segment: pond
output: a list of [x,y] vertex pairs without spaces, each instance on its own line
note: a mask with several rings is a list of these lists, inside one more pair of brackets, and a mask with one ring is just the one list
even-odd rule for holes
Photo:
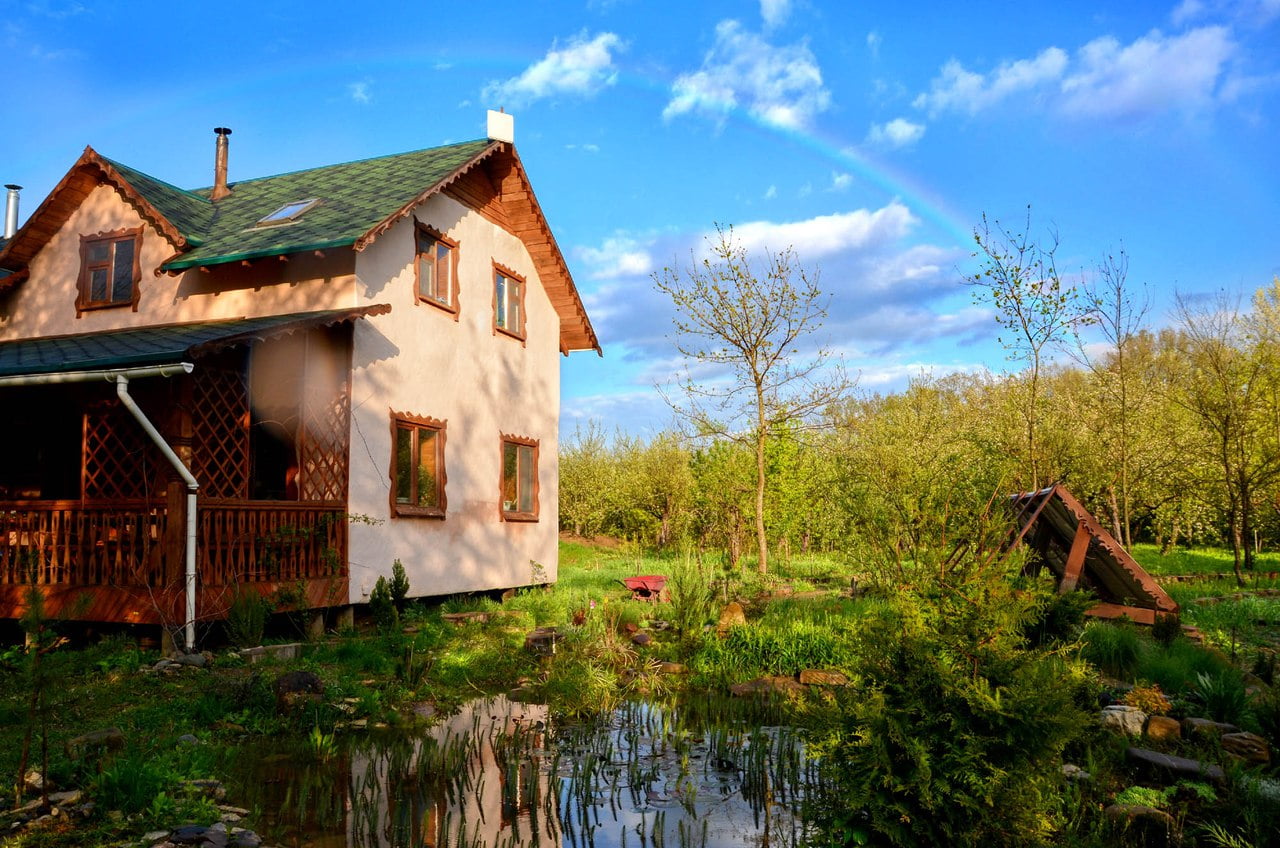
[[570,845],[574,848],[662,848],[666,846],[790,846],[800,844],[806,833],[800,805],[818,786],[817,767],[806,758],[798,734],[780,723],[779,712],[763,704],[718,698],[688,699],[673,703],[631,702],[594,720],[557,723],[546,706],[513,702],[502,696],[473,702],[429,730],[412,733],[390,731],[340,735],[323,759],[298,741],[234,752],[237,766],[226,773],[230,800],[259,812],[255,827],[268,843],[299,848],[389,848]]

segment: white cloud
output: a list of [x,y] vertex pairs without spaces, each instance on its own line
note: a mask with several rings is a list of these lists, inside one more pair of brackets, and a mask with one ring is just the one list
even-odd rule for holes
[[367,104],[371,102],[371,98],[369,92],[369,83],[361,81],[348,84],[347,88],[350,96],[353,101],[360,104]]
[[733,227],[733,237],[751,253],[766,250],[776,252],[791,247],[803,262],[810,262],[840,252],[866,249],[871,246],[893,242],[905,236],[918,220],[902,202],[895,200],[873,212],[864,208],[849,212],[820,216],[801,221],[778,223],[766,221],[747,222]]
[[1176,8],[1171,12],[1170,17],[1172,23],[1176,26],[1180,26],[1203,15],[1206,11],[1206,4],[1200,0],[1182,0]]
[[777,189],[776,185],[771,184],[768,188],[763,195],[764,199],[772,199],[776,198],[777,194]]
[[579,247],[575,249],[575,255],[592,268],[588,276],[594,279],[614,279],[622,277],[634,277],[647,276],[654,268],[653,259],[647,250],[647,246],[628,236],[621,234],[607,239],[598,247]]
[[878,31],[872,30],[866,35],[866,43],[869,51],[873,59],[879,59],[880,48],[883,40],[881,35]]
[[786,128],[803,127],[830,105],[830,93],[825,87],[817,60],[804,42],[783,46],[771,45],[760,36],[747,31],[736,20],[724,20],[717,25],[715,43],[698,71],[680,75],[673,84],[672,95],[662,114],[666,120],[692,112],[724,119],[730,111],[741,106],[756,118],[773,125]]
[[868,133],[867,139],[868,143],[881,147],[902,148],[913,144],[923,137],[926,127],[922,124],[912,122],[904,118],[896,118],[884,124],[873,124]]
[[785,22],[791,11],[791,0],[760,0],[760,12],[766,26],[771,29],[779,26]]
[[525,69],[520,75],[501,82],[492,82],[484,89],[483,96],[488,100],[499,104],[518,105],[553,96],[562,95],[589,97],[616,82],[617,72],[613,54],[625,51],[626,45],[619,36],[611,32],[603,32],[591,38],[585,31],[572,38],[562,49],[555,43],[542,59]]
[[832,172],[832,178],[831,185],[829,190],[835,192],[846,191],[853,183],[853,176],[845,172]]
[[581,144],[571,143],[565,145],[565,149],[570,150],[581,150],[590,153],[598,153],[600,149],[599,145],[592,143],[585,143]]
[[1226,69],[1238,50],[1229,30],[1222,26],[1206,26],[1168,37],[1156,29],[1126,45],[1111,36],[1097,38],[1078,49],[1073,58],[1059,47],[1048,47],[1033,58],[1006,62],[987,74],[970,71],[954,59],[946,63],[927,91],[916,98],[913,105],[934,115],[948,111],[975,114],[997,107],[1014,96],[1029,96],[1061,115],[1074,118],[1121,118],[1140,119],[1171,111],[1195,111],[1218,101],[1231,83]]
[[1280,0],[1182,0],[1170,14],[1170,20],[1176,26],[1182,26],[1194,20],[1209,19],[1228,19],[1250,27],[1264,27],[1280,15]]

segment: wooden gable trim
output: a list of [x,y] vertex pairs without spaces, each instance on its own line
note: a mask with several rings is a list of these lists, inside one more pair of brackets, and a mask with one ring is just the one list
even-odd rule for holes
[[86,147],[81,156],[0,253],[0,267],[25,267],[60,229],[97,185],[109,184],[180,252],[189,246],[187,238],[129,183],[117,170],[90,147]]

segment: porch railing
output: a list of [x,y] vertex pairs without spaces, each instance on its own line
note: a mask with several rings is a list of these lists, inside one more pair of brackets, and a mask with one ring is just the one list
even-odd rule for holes
[[[119,501],[98,504],[75,501],[0,501],[0,585],[24,585],[32,581],[48,586],[81,586],[158,587],[181,583],[181,540],[170,540],[172,562],[166,564],[164,555],[167,511],[163,504]],[[207,586],[225,586],[243,582],[312,580],[342,576],[345,566],[347,523],[344,507],[327,504],[290,502],[216,501],[211,499],[198,505],[197,546],[200,584]]]

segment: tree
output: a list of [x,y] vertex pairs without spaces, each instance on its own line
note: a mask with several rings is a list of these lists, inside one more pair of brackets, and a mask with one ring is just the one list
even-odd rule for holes
[[682,403],[668,402],[693,425],[696,435],[726,438],[752,446],[756,467],[755,525],[760,573],[767,573],[768,549],[765,518],[766,446],[770,436],[780,428],[805,423],[847,391],[850,383],[824,347],[802,354],[802,348],[819,331],[826,316],[826,299],[818,284],[818,274],[801,267],[791,248],[753,260],[744,245],[734,240],[732,228],[717,227],[716,236],[707,238],[708,256],[693,259],[686,270],[667,268],[653,276],[656,286],[670,297],[675,308],[676,347],[687,360],[713,369],[708,381],[684,380]]
[[1020,413],[1024,429],[1029,489],[1039,488],[1040,482],[1038,431],[1042,372],[1048,351],[1063,342],[1070,331],[1087,318],[1080,313],[1074,287],[1063,284],[1056,266],[1057,235],[1051,232],[1048,248],[1036,242],[1031,235],[1031,215],[1029,206],[1023,231],[1004,227],[999,221],[989,222],[985,214],[973,237],[984,265],[981,271],[968,278],[968,282],[979,290],[978,300],[990,300],[1005,331],[998,340],[1009,352],[1009,359],[1027,363]]

